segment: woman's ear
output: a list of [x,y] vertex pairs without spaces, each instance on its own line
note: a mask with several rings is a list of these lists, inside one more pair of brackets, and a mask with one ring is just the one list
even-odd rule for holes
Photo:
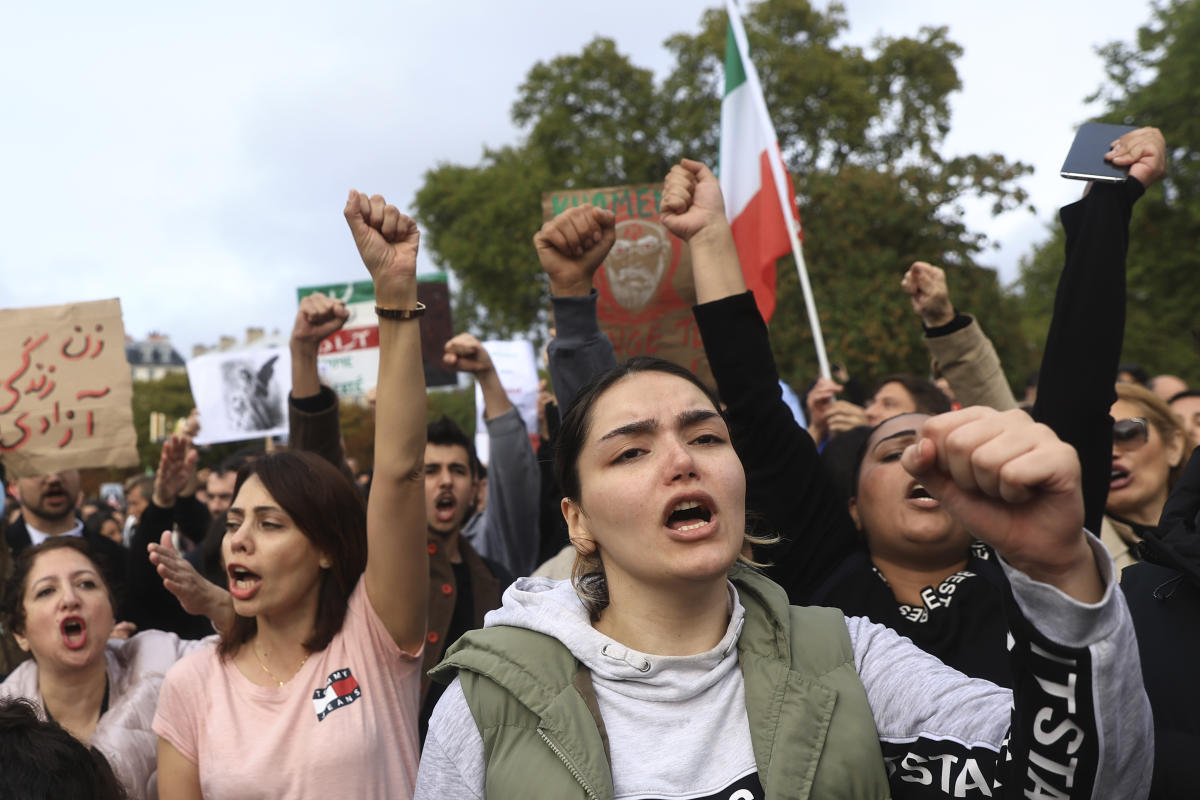
[[854,523],[857,530],[862,531],[862,525],[857,507],[856,498],[852,497],[848,500],[848,511]]
[[14,631],[12,634],[21,650],[25,652],[30,652],[30,645],[29,640],[20,633]]
[[1182,461],[1184,453],[1184,435],[1182,431],[1176,430],[1170,441],[1167,444],[1166,450],[1169,467],[1173,469],[1179,466]]
[[564,497],[561,501],[561,509],[568,528],[568,536],[569,540],[580,555],[588,556],[596,552],[596,543],[589,530],[588,519],[581,506],[569,498]]

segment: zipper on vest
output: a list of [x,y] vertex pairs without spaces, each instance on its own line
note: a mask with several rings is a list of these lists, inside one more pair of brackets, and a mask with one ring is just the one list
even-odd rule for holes
[[587,796],[593,800],[598,800],[597,795],[587,783],[584,778],[558,746],[551,740],[541,727],[537,727],[537,732],[550,749],[555,753],[584,790]]

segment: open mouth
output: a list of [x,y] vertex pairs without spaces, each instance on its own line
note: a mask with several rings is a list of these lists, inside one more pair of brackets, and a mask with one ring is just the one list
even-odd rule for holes
[[456,500],[453,494],[448,492],[443,492],[436,497],[434,506],[436,518],[440,521],[446,522],[452,519],[457,506]]
[[85,646],[87,641],[87,633],[86,624],[80,616],[71,616],[63,619],[59,626],[64,645],[70,649],[79,649]]
[[231,565],[229,569],[229,591],[236,599],[247,599],[254,594],[262,580],[259,575],[239,565]]
[[666,518],[666,527],[679,532],[686,532],[699,529],[710,522],[712,518],[712,512],[703,501],[695,500],[685,500],[676,504]]
[[905,499],[922,508],[934,508],[939,506],[939,502],[928,491],[922,484],[916,483],[910,489]]
[[1110,490],[1123,488],[1131,483],[1132,477],[1132,473],[1123,467],[1117,466],[1113,466],[1110,476]]

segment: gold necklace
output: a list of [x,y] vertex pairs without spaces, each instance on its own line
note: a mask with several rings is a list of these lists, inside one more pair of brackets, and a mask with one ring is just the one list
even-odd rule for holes
[[276,682],[280,688],[284,686],[300,671],[308,659],[309,653],[306,654],[287,681],[279,679],[269,668],[265,663],[264,658],[269,657],[269,652],[260,657],[258,650],[256,640],[252,644],[252,649],[257,660],[260,666],[272,680]]

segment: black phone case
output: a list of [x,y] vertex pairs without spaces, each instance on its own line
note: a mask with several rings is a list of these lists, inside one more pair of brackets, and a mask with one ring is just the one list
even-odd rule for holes
[[1115,183],[1124,182],[1128,176],[1128,167],[1117,167],[1104,160],[1104,156],[1110,149],[1112,142],[1129,131],[1137,130],[1135,126],[1094,123],[1088,123],[1081,126],[1073,142],[1060,171],[1060,175],[1064,178]]

